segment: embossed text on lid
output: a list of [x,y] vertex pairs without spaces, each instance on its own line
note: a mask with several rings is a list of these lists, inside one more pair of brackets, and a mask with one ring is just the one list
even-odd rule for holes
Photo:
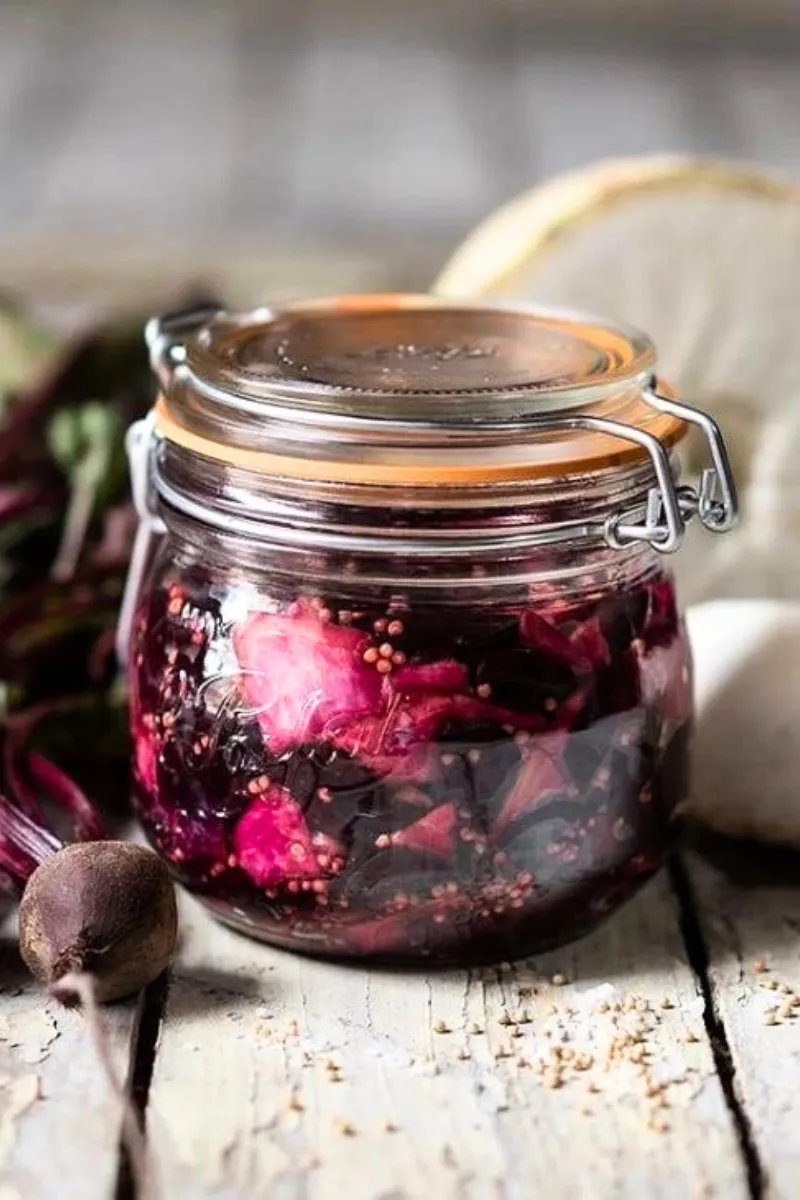
[[231,361],[250,374],[333,387],[373,391],[456,392],[563,386],[603,375],[617,366],[611,353],[569,330],[532,321],[528,315],[488,310],[422,309],[351,313],[296,313],[279,318],[232,349]]
[[[484,396],[522,392],[539,393],[608,385],[613,379],[635,376],[653,363],[653,347],[643,335],[567,314],[534,312],[525,308],[433,302],[432,297],[405,297],[373,298],[370,305],[301,304],[263,314],[263,318],[208,331],[203,350],[207,365],[215,361],[227,375],[237,375],[244,391],[270,389],[299,396],[313,392],[327,394],[366,394],[385,397],[381,407],[386,416],[386,396]],[[406,415],[402,404],[396,413]]]

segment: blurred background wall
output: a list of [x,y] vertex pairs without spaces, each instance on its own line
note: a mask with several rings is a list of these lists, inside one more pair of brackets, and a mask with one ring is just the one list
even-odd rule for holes
[[800,173],[800,0],[364,0],[0,0],[0,273],[58,279],[76,271],[149,270],[174,262],[226,255],[250,266],[297,253],[322,266],[342,254],[361,257],[366,282],[388,256],[409,283],[423,281],[453,243],[490,208],[544,176],[598,157],[669,150],[711,152],[755,159]]

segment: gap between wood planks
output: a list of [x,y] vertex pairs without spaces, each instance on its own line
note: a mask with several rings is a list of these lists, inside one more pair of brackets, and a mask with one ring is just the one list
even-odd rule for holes
[[[131,1039],[131,1048],[126,1089],[131,1098],[139,1118],[141,1128],[146,1132],[146,1113],[161,1026],[165,1013],[169,987],[169,975],[165,973],[145,989],[138,1007]],[[113,1200],[137,1200],[136,1189],[131,1168],[130,1158],[124,1143],[120,1140],[119,1151],[119,1166]]]
[[735,1067],[724,1023],[720,1014],[710,970],[710,956],[698,913],[696,893],[682,857],[676,853],[669,861],[667,868],[671,885],[678,907],[679,924],[690,967],[694,974],[704,1002],[703,1020],[723,1094],[737,1134],[746,1172],[747,1182],[752,1200],[763,1200],[766,1194],[766,1177],[749,1118],[738,1090]]
[[[666,867],[677,906],[679,926],[688,961],[704,1001],[703,1021],[721,1088],[738,1139],[751,1200],[764,1200],[767,1194],[767,1179],[749,1117],[740,1094],[733,1057],[711,974],[710,954],[699,915],[695,889],[682,857],[676,853]],[[132,1035],[127,1084],[127,1089],[138,1114],[142,1129],[146,1131],[147,1108],[162,1025],[165,1017],[169,988],[169,977],[166,973],[146,989],[141,998]],[[114,1200],[138,1200],[128,1155],[121,1141]]]

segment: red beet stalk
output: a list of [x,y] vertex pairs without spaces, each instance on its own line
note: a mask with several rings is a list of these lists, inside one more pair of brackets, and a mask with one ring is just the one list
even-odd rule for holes
[[11,737],[7,735],[4,751],[5,789],[0,794],[0,869],[14,888],[21,893],[31,875],[42,862],[61,848],[63,843],[48,825],[44,808],[48,802],[66,812],[71,818],[76,840],[84,841],[105,839],[106,834],[97,811],[75,781],[48,759],[37,752],[23,753],[15,746]]

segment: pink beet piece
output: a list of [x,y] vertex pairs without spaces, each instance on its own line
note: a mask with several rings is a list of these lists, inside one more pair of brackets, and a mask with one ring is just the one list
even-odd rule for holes
[[543,718],[538,714],[516,714],[482,699],[462,694],[440,694],[421,691],[407,694],[394,693],[381,712],[355,720],[345,719],[334,728],[329,728],[328,734],[334,745],[366,763],[379,775],[409,781],[422,781],[430,775],[431,763],[442,732],[452,723],[489,722],[500,726],[509,724],[517,728],[535,732],[543,727]]
[[526,609],[522,614],[520,620],[520,632],[523,645],[541,650],[566,662],[580,665],[586,660],[581,647],[573,642],[567,634],[532,609]]
[[570,636],[570,642],[575,647],[577,654],[593,667],[607,666],[611,661],[610,649],[601,628],[599,619],[596,615],[580,621]]
[[136,730],[134,738],[134,758],[136,771],[142,784],[152,796],[157,793],[157,759],[158,753],[153,734],[147,728],[141,727]]
[[297,615],[251,614],[234,634],[234,645],[242,673],[242,685],[260,726],[269,751],[278,754],[306,740],[324,735],[328,727],[344,718],[350,720],[376,713],[380,706],[382,679],[374,667],[364,662],[363,655],[368,640],[364,634],[354,629],[322,622],[317,616],[301,610]]
[[405,692],[434,691],[438,693],[466,692],[469,686],[469,675],[465,665],[451,659],[446,659],[428,663],[407,665],[395,672],[390,680],[394,691]]
[[320,871],[309,831],[301,809],[285,788],[271,787],[250,805],[238,822],[234,835],[234,849],[239,865],[259,887],[267,888],[291,881],[319,877]]
[[431,759],[435,751],[414,727],[406,711],[398,710],[345,723],[340,729],[330,735],[334,746],[358,759],[381,777],[406,782],[424,782],[430,777]]
[[349,715],[327,731],[336,747],[368,762],[375,759],[402,757],[417,745],[431,741],[453,713],[453,698],[449,696],[428,695],[424,694],[412,697],[394,694],[379,712],[352,719]]
[[637,658],[639,666],[641,695],[644,703],[658,708],[664,718],[671,721],[681,722],[687,720],[692,708],[692,680],[683,639],[678,637],[670,645],[658,645],[649,650],[642,646],[637,647]]
[[674,640],[674,634],[678,621],[675,591],[671,579],[664,577],[651,582],[648,588],[649,605],[643,632],[644,639],[650,645],[668,645]]
[[456,810],[454,804],[450,803],[439,806],[410,825],[394,833],[391,837],[392,845],[436,855],[442,857],[447,857],[453,853],[453,844],[456,825]]
[[572,789],[565,776],[561,760],[567,741],[567,734],[558,732],[541,736],[526,749],[526,757],[522,760],[517,777],[505,800],[494,824],[493,835],[498,836],[523,813],[560,795],[570,794]]

